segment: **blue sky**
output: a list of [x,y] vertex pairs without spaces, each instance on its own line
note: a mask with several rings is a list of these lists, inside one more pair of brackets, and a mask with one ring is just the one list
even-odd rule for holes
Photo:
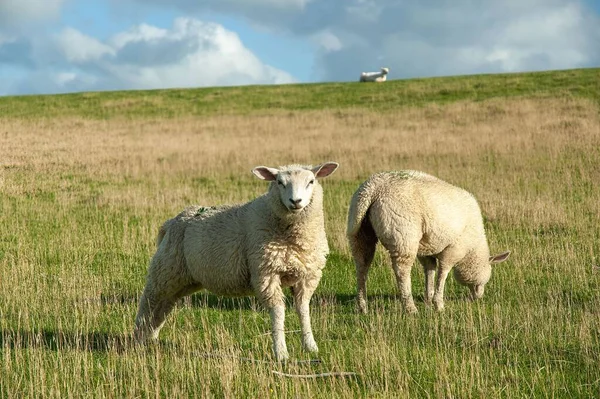
[[410,2],[393,0],[7,0],[0,0],[0,95],[55,93],[79,91],[189,87],[329,81],[356,81],[361,71],[375,71],[384,66],[389,67],[391,79],[463,74],[513,72],[600,66],[600,0],[507,0],[490,2],[483,0],[431,0]]
[[[71,26],[91,36],[103,39],[107,39],[115,32],[123,31],[141,22],[162,28],[169,28],[176,17],[183,17],[186,13],[175,8],[152,6],[141,8],[136,3],[125,3],[123,12],[109,6],[109,2],[101,0],[90,0],[86,1],[74,1],[67,3],[61,18],[61,26]],[[242,38],[244,45],[266,63],[289,72],[299,80],[305,82],[311,79],[312,58],[313,46],[308,41],[286,35],[271,34],[260,28],[252,28],[246,20],[239,16],[225,15],[212,12],[198,12],[196,16],[200,19],[215,22],[236,33]]]

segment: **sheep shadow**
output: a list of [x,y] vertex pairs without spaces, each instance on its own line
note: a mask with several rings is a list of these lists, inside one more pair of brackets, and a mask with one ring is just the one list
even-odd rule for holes
[[9,329],[2,329],[0,332],[0,347],[7,347],[12,349],[33,348],[39,348],[54,351],[73,350],[93,352],[113,352],[122,353],[129,348],[133,348],[136,345],[130,336],[113,334],[98,331],[90,332],[70,332],[48,329],[43,329],[36,331],[31,331],[20,329],[15,330]]
[[[341,307],[354,306],[356,303],[356,293],[346,293],[342,294],[338,293],[323,293],[314,295],[312,301],[319,306],[335,305]],[[384,304],[394,303],[396,302],[400,303],[401,297],[399,293],[369,293],[367,296],[367,300]],[[470,301],[468,293],[446,293],[444,297],[446,302],[451,302]],[[416,303],[424,303],[424,293],[413,293],[413,298]]]
[[263,309],[257,298],[253,296],[248,296],[232,297],[215,295],[205,291],[201,291],[190,296],[185,297],[180,300],[183,305],[192,307],[225,311],[251,310],[255,311]]
[[[244,310],[257,310],[261,308],[258,301],[254,296],[240,297],[231,297],[214,295],[206,291],[200,291],[180,299],[178,302],[178,306],[221,310],[225,311]],[[138,305],[141,295],[140,293],[120,292],[115,293],[102,293],[99,298],[86,300],[91,301],[95,301],[104,306],[117,305]]]
[[[208,309],[220,311],[258,311],[265,310],[258,299],[252,295],[248,296],[232,297],[215,295],[206,291],[201,291],[180,299],[178,303],[178,307],[189,307],[201,309]],[[311,300],[312,305],[318,307],[335,306],[341,309],[355,306],[356,300],[356,293],[316,293]],[[129,293],[116,293],[112,294],[102,294],[98,301],[103,305],[116,305],[137,304],[141,295]],[[401,301],[399,293],[370,293],[367,300],[383,304],[389,304]],[[468,293],[451,292],[444,295],[447,302],[453,302],[470,301]],[[420,303],[424,302],[424,293],[413,293],[414,302]],[[291,294],[287,291],[285,297],[287,305],[293,305],[293,300]]]

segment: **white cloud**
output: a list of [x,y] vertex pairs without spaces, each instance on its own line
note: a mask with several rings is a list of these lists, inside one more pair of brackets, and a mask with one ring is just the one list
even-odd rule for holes
[[499,61],[505,71],[516,71],[522,69],[526,69],[530,66],[539,67],[535,62],[536,56],[553,68],[567,68],[571,66],[585,64],[589,56],[587,43],[590,39],[586,33],[584,17],[584,12],[577,4],[565,4],[553,9],[539,10],[512,19],[506,26],[498,32],[496,40],[490,41],[490,52],[486,57],[491,61]]
[[[150,42],[164,39],[169,36],[170,32],[167,30],[145,24],[141,24],[136,26],[125,32],[122,32],[115,35],[110,39],[110,44],[114,47],[119,49],[124,47],[128,44],[134,42]],[[181,20],[176,20],[174,24],[181,24]]]
[[[314,58],[314,80],[355,80],[358,72],[386,66],[392,68],[390,78],[555,69],[600,66],[600,16],[583,0],[506,0],[501,2],[464,0],[415,2],[390,0],[111,0],[115,12],[134,10],[140,14],[165,10],[194,15],[205,15],[212,12],[249,21],[250,26],[265,28],[260,35],[272,33],[288,35],[297,43],[314,45],[314,52],[305,56]],[[167,29],[141,23],[101,41],[72,28],[65,28],[57,34],[38,34],[54,20],[67,0],[0,0],[0,68],[10,68],[11,78],[0,82],[0,92],[25,92],[204,86],[264,83],[285,83],[295,81],[288,73],[267,65],[245,46],[238,35],[220,25],[191,18],[179,18]],[[139,18],[136,13],[123,18]],[[124,7],[125,1],[136,7]]]
[[11,43],[15,41],[16,39],[13,37],[6,35],[4,35],[0,33],[0,47],[5,44]]
[[324,30],[317,33],[312,36],[313,41],[325,51],[328,52],[334,51],[338,51],[343,48],[342,43],[339,38],[328,30]]
[[72,28],[65,28],[56,38],[56,44],[68,62],[77,63],[83,63],[98,60],[108,54],[113,55],[115,54],[115,50],[109,46],[102,43],[98,40],[85,35],[78,31]]
[[[340,19],[327,29],[339,38],[351,33],[361,40],[346,40],[343,51],[323,51],[317,61],[324,80],[352,80],[358,70],[375,66],[376,56],[382,55],[386,65],[391,67],[394,77],[404,77],[527,71],[597,66],[600,62],[600,47],[595,44],[600,36],[600,19],[597,14],[590,13],[581,2],[564,0],[508,2],[505,7],[491,3],[473,3],[465,0],[456,3],[437,2],[435,7],[418,6],[415,2],[410,6],[388,1],[379,1],[371,15],[365,11],[364,18],[369,19],[376,15],[377,21],[364,26],[356,21],[356,15],[361,7],[366,10],[370,2],[364,0],[355,2],[352,9],[345,8],[350,19]],[[352,70],[346,67],[345,72],[341,65],[356,65]]]
[[[289,74],[263,64],[254,54],[245,47],[237,35],[217,24],[201,22],[197,20],[181,18],[176,20],[172,30],[158,30],[146,25],[134,28],[127,32],[115,36],[111,41],[118,51],[117,56],[118,61],[108,67],[112,75],[136,88],[149,88],[164,87],[166,82],[173,87],[232,85],[254,83],[287,83],[295,81]],[[144,60],[153,59],[158,60],[153,64],[137,65],[139,59]],[[163,53],[164,48],[169,47],[172,53]],[[161,57],[167,58],[158,62]]]
[[[594,65],[594,60],[598,60],[600,49],[590,51],[593,40],[589,34],[593,32],[600,33],[600,29],[589,21],[585,21],[584,9],[575,4],[556,4],[549,8],[525,9],[521,8],[518,15],[501,18],[494,22],[490,20],[486,27],[480,30],[475,39],[457,42],[455,46],[444,42],[437,46],[420,44],[420,49],[427,49],[430,53],[426,58],[435,57],[435,51],[440,55],[439,59],[444,60],[442,69],[434,73],[441,74],[448,70],[452,73],[470,72],[512,72],[532,70],[559,69]],[[403,43],[397,40],[396,44]]]
[[[324,0],[204,0],[200,1],[194,0],[133,0],[141,4],[165,5],[166,4],[175,6],[187,10],[210,9],[222,11],[225,10],[232,11],[236,10],[242,13],[248,12],[254,10],[269,13],[284,11],[296,12],[304,10],[309,4],[318,2]],[[112,0],[117,7],[122,0]]]
[[23,29],[41,21],[54,19],[58,17],[61,8],[65,0],[0,0],[0,29]]
[[382,61],[393,70],[391,77],[403,77],[557,69],[596,66],[600,65],[600,16],[583,0],[522,0],[488,1],[458,0],[451,2],[443,0],[433,0],[425,2],[389,0],[322,0],[281,2],[285,8],[267,7],[268,2],[281,0],[128,0],[141,6],[146,3],[179,9],[189,13],[212,11],[244,18],[268,31],[288,34],[293,37],[306,39],[315,44],[317,56],[315,66],[316,80],[354,80],[357,72],[377,68]]
[[369,24],[367,23],[375,23],[379,20],[383,7],[374,0],[354,0],[353,2],[346,6],[344,10],[347,15],[353,22]]
[[116,34],[104,42],[86,35],[72,28],[67,28],[46,42],[38,43],[33,47],[44,50],[30,52],[37,67],[17,85],[19,93],[131,89],[148,89],[174,87],[221,86],[232,85],[282,83],[290,83],[296,80],[289,74],[265,64],[244,45],[237,34],[218,24],[187,18],[180,18],[175,20],[171,29],[163,29],[144,24]]
[[301,10],[309,3],[314,0],[219,0],[221,4],[228,5],[226,4],[237,6],[246,6],[250,5],[254,7],[260,7],[286,9],[294,9]]
[[[330,8],[328,4],[330,0],[200,0],[108,0],[115,10],[122,9],[124,3],[134,4],[134,9],[139,10],[145,7],[154,9],[167,8],[181,12],[188,16],[202,16],[207,12],[236,17],[241,16],[249,22],[256,29],[281,33],[289,30],[288,22],[293,22],[298,18],[302,19],[302,15],[307,17],[302,22],[309,25],[317,23],[330,15],[307,15],[311,8],[324,6]],[[332,4],[341,0],[331,0]]]
[[63,86],[64,86],[76,80],[77,78],[77,74],[72,72],[62,72],[60,73],[59,73],[54,76],[54,80],[58,85]]

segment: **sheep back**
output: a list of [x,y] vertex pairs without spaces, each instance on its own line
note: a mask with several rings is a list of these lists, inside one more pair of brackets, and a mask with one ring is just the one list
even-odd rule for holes
[[465,246],[465,254],[472,248],[483,245],[487,246],[479,205],[473,196],[466,191],[425,173],[415,171],[382,172],[372,176],[357,190],[352,199],[348,223],[348,237],[355,237],[368,211],[368,217],[379,238],[386,247],[397,245],[399,235],[408,240],[418,240],[418,256],[430,256],[440,253],[443,249],[452,244]]
[[174,218],[166,222],[159,233],[159,248],[156,256],[171,256],[190,275],[192,280],[203,288],[219,295],[247,295],[266,284],[262,280],[276,275],[281,279],[281,287],[294,285],[300,279],[319,281],[329,250],[325,234],[322,206],[322,188],[318,186],[313,194],[313,202],[304,217],[294,216],[280,217],[272,212],[274,196],[266,194],[246,204],[211,207],[192,206],[187,208]]

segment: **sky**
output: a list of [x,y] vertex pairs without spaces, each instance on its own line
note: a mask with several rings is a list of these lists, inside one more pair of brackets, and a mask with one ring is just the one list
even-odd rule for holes
[[390,68],[389,79],[473,74],[536,71],[600,66],[600,0],[225,0],[0,0],[0,95],[43,94],[87,91],[298,83],[334,81],[357,81],[361,72]]

